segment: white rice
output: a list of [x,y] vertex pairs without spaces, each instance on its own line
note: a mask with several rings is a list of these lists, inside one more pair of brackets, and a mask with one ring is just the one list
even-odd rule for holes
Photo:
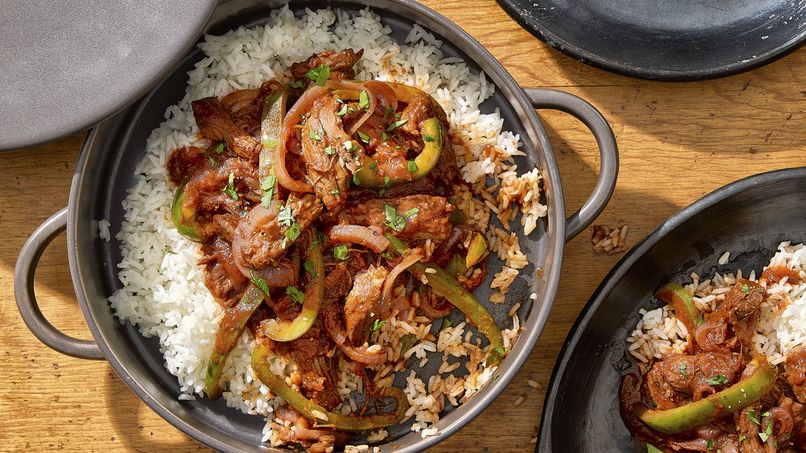
[[[778,364],[784,361],[788,352],[799,345],[806,344],[806,246],[802,244],[793,245],[789,242],[782,242],[767,266],[782,266],[799,272],[803,283],[794,285],[784,279],[774,284],[767,284],[766,289],[771,296],[762,304],[756,331],[751,340],[756,352],[766,355],[770,363]],[[682,322],[677,319],[670,304],[650,311],[644,309],[638,310],[642,317],[628,338],[628,352],[644,366],[654,359],[663,359],[668,353],[685,351],[688,332]],[[701,311],[709,312],[714,310],[723,299],[730,286],[743,276],[740,269],[733,273],[715,274],[713,278],[702,280],[698,274],[691,274],[691,282],[685,286],[697,308]],[[730,252],[723,252],[717,263],[723,266],[729,262]],[[756,273],[754,269],[746,278],[756,282]]]
[[[271,78],[289,82],[288,66],[324,49],[364,49],[363,59],[356,65],[357,79],[392,80],[412,85],[430,93],[444,107],[451,125],[453,143],[461,143],[460,172],[467,182],[483,188],[491,166],[499,172],[506,169],[505,186],[523,214],[521,223],[529,233],[545,212],[540,193],[541,174],[535,168],[518,178],[512,158],[522,154],[518,136],[502,129],[503,121],[498,112],[481,113],[478,106],[495,91],[483,74],[474,75],[460,59],[443,57],[438,40],[417,25],[402,44],[394,41],[378,16],[367,9],[352,17],[339,10],[306,10],[306,16],[297,19],[287,7],[271,11],[267,26],[235,29],[222,36],[207,36],[199,46],[205,55],[188,74],[188,86],[182,101],[166,109],[164,122],[152,132],[146,143],[146,155],[136,168],[136,181],[124,200],[125,218],[116,237],[120,241],[122,258],[118,274],[123,286],[108,300],[120,321],[136,325],[145,337],[158,337],[167,370],[177,377],[180,387],[179,400],[188,400],[203,395],[206,366],[223,312],[204,285],[198,245],[181,236],[171,224],[169,211],[173,195],[164,163],[176,147],[210,145],[199,137],[189,102],[199,98],[224,95],[236,89],[252,88]],[[425,436],[439,434],[435,425],[446,400],[455,405],[465,401],[490,380],[495,369],[485,367],[479,338],[464,329],[464,323],[442,331],[436,342],[426,322],[406,323],[392,319],[380,344],[384,348],[411,332],[420,340],[401,360],[413,356],[425,362],[429,354],[442,354],[446,372],[457,369],[447,357],[466,357],[471,371],[466,377],[437,375],[427,386],[412,370],[405,391],[412,406],[411,415],[417,420],[411,428]],[[283,400],[271,396],[269,389],[254,378],[250,367],[251,339],[245,332],[227,362],[222,377],[226,404],[247,413],[268,417],[262,441],[276,440],[270,426],[272,412]],[[506,263],[499,285],[507,287],[526,263],[514,233],[497,250]],[[349,393],[363,389],[361,379],[342,368],[339,389],[346,402],[340,410],[345,413],[358,409]],[[277,375],[290,376],[295,367],[279,357],[272,357],[271,368]],[[512,327],[504,331],[506,349],[510,348],[520,332],[520,320],[515,312]],[[99,221],[99,237],[109,240],[109,222]],[[388,435],[385,430],[370,434],[372,440],[382,440]],[[470,219],[486,222],[483,214],[473,213]],[[368,451],[367,446],[350,446],[349,451]],[[495,149],[494,157],[482,155],[485,149]],[[393,371],[402,371],[398,363]]]

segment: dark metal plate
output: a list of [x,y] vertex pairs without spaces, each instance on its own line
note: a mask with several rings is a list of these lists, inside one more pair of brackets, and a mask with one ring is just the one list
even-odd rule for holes
[[142,95],[164,76],[187,52],[203,29],[216,5],[216,0],[81,0],[63,1],[41,0],[3,1],[0,17],[0,117],[0,150],[24,147],[45,142],[83,130],[107,118]]
[[806,0],[498,0],[504,9],[522,26],[549,45],[582,62],[617,73],[648,79],[683,81],[718,77],[754,68],[786,54],[806,42]]
[[[598,452],[602,451],[645,452],[646,448],[632,439],[620,416],[618,396],[622,375],[631,365],[626,356],[626,337],[640,319],[639,308],[650,308],[650,298],[657,288],[671,280],[684,281],[694,272],[704,275],[741,269],[745,276],[754,268],[758,273],[772,256],[781,241],[806,242],[806,205],[802,202],[806,189],[806,166],[794,169],[765,173],[732,183],[708,195],[671,217],[626,255],[607,276],[586,305],[568,336],[555,366],[545,402],[536,452]],[[731,251],[731,261],[722,267],[717,264],[718,257],[725,251]]]

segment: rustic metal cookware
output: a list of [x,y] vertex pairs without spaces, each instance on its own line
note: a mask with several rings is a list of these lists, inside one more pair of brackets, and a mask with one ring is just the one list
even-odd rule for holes
[[[128,109],[93,129],[86,139],[73,180],[68,207],[41,224],[21,250],[15,273],[15,289],[18,306],[27,325],[42,342],[61,352],[78,357],[107,360],[125,383],[162,417],[195,439],[220,451],[268,450],[261,442],[261,418],[242,414],[226,407],[222,401],[177,401],[178,387],[176,379],[166,371],[156,340],[143,338],[133,326],[119,324],[106,300],[120,284],[115,274],[120,255],[117,240],[107,243],[98,237],[97,219],[109,219],[113,233],[119,230],[124,213],[120,203],[134,180],[134,167],[144,154],[146,137],[162,120],[166,107],[177,102],[184,94],[187,71],[202,57],[199,49],[192,51],[160,85]],[[557,289],[564,243],[587,226],[606,205],[616,182],[618,159],[615,139],[604,118],[590,104],[570,94],[544,89],[522,89],[498,62],[482,46],[452,22],[414,1],[400,0],[373,1],[293,2],[290,7],[300,15],[306,7],[330,6],[354,13],[368,5],[379,14],[401,42],[416,22],[442,39],[445,54],[463,58],[473,71],[483,71],[496,85],[495,95],[482,106],[483,111],[499,108],[507,129],[519,134],[528,155],[518,161],[522,169],[538,165],[544,175],[545,201],[550,212],[536,231],[520,241],[526,254],[543,272],[529,265],[508,296],[523,303],[520,313],[525,322],[523,334],[498,370],[499,377],[484,388],[467,403],[446,413],[438,425],[441,435],[422,439],[418,433],[408,433],[408,426],[394,427],[383,449],[404,452],[421,450],[447,437],[480,413],[503,389],[527,357],[543,327]],[[578,212],[565,219],[562,185],[550,143],[534,108],[558,109],[578,117],[594,133],[601,153],[601,167],[594,191]],[[37,307],[33,292],[33,276],[39,257],[51,238],[67,229],[69,259],[76,295],[95,341],[83,341],[67,337],[46,321]],[[259,25],[266,21],[269,10],[264,1],[234,0],[219,5],[206,32],[219,34],[235,27]],[[509,326],[508,306],[502,305],[490,309],[500,325]],[[489,290],[476,293],[482,301],[489,297]],[[502,264],[493,258],[491,275]],[[538,296],[534,302],[527,297],[534,291]]]
[[[744,276],[754,269],[758,272],[766,265],[781,241],[806,242],[806,166],[758,174],[727,185],[709,194],[672,216],[626,254],[599,286],[581,313],[566,340],[554,369],[544,405],[537,452],[600,452],[604,444],[611,451],[644,453],[646,447],[632,439],[620,416],[618,395],[622,377],[632,366],[626,355],[626,338],[640,319],[639,308],[649,308],[651,297],[660,286],[669,281],[686,281],[694,271],[703,276],[742,269]],[[720,266],[717,259],[725,252],[731,252],[730,262]]]

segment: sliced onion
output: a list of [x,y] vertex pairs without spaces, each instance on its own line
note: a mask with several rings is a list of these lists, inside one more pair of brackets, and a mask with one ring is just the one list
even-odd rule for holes
[[347,132],[351,136],[356,133],[363,124],[372,116],[375,111],[377,104],[375,96],[371,87],[367,86],[367,84],[341,80],[328,80],[325,85],[327,88],[334,89],[356,90],[360,92],[362,90],[366,91],[370,105],[362,116],[352,124],[350,128]]
[[423,258],[422,251],[419,247],[414,249],[410,249],[398,264],[390,271],[385,280],[382,291],[381,302],[381,313],[384,313],[384,308],[389,306],[391,300],[392,290],[397,277],[409,267]]
[[371,89],[378,102],[378,110],[382,113],[391,108],[392,112],[396,111],[398,106],[398,99],[393,89],[385,82],[371,80],[364,83],[365,87]]
[[421,302],[418,308],[427,317],[431,319],[435,319],[449,315],[453,310],[454,306],[446,301],[444,303],[444,307],[440,309],[430,304],[428,300],[425,300],[421,298]]
[[341,243],[352,243],[362,245],[370,249],[376,253],[381,253],[388,247],[389,243],[388,239],[374,230],[368,227],[360,225],[346,225],[340,224],[332,227],[329,233],[329,238],[332,242]]
[[294,132],[295,125],[298,125],[301,119],[310,109],[315,99],[329,92],[326,88],[318,86],[313,86],[308,88],[287,113],[282,124],[280,138],[274,155],[275,169],[278,183],[288,190],[299,192],[313,192],[312,186],[306,182],[293,179],[288,172],[286,166],[287,143]]

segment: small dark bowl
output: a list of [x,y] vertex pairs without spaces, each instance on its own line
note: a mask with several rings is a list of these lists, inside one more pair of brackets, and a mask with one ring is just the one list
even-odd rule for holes
[[[790,240],[794,243],[806,241],[806,166],[755,175],[720,188],[673,215],[627,254],[606,277],[582,311],[567,338],[554,369],[544,406],[537,452],[596,452],[605,451],[644,452],[646,447],[632,439],[620,416],[618,395],[623,373],[632,366],[626,355],[626,338],[639,319],[638,309],[650,306],[651,296],[658,287],[671,280],[687,280],[692,271],[704,275],[741,269],[745,275],[754,268],[757,272],[767,263],[781,241]],[[716,260],[726,251],[731,251],[731,260],[720,267]]]

